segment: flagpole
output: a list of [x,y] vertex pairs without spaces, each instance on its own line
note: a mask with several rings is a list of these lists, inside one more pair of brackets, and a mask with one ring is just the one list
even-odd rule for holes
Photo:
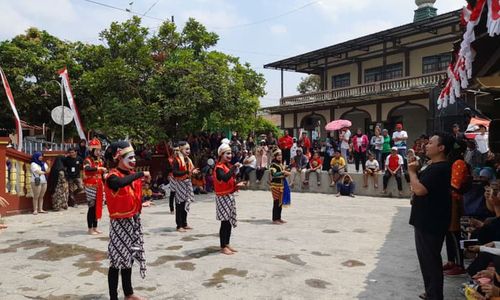
[[64,147],[64,125],[65,127],[64,120],[64,95],[63,84],[56,81],[60,86],[61,94],[61,107],[62,109],[61,120],[62,118],[61,122],[62,126],[61,141],[62,147]]

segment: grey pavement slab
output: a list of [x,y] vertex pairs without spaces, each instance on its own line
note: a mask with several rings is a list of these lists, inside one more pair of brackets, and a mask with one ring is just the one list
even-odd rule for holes
[[[214,195],[197,196],[187,220],[195,229],[184,234],[176,232],[174,215],[169,214],[167,201],[157,201],[155,206],[143,209],[143,222],[148,269],[146,279],[141,279],[136,264],[133,271],[133,283],[136,293],[151,299],[418,299],[417,295],[424,290],[414,247],[413,230],[408,223],[410,208],[408,199],[373,198],[360,196],[353,198],[322,194],[292,193],[292,206],[283,210],[283,218],[289,222],[284,225],[272,225],[270,220],[272,204],[270,191],[242,191],[237,195],[238,227],[233,230],[231,244],[240,251],[231,257],[218,253],[218,232],[220,223],[215,220]],[[0,299],[107,299],[107,261],[106,257],[109,223],[106,210],[98,227],[106,233],[99,236],[86,235],[86,206],[62,212],[53,212],[43,215],[20,215],[4,218],[9,228],[0,232]],[[459,293],[460,283],[466,281],[465,277],[445,279],[445,299],[462,299]]]

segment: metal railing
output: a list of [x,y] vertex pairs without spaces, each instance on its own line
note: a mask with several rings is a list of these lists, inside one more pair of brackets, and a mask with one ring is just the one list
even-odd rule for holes
[[352,87],[328,90],[286,97],[282,98],[280,101],[280,105],[293,105],[317,102],[347,98],[382,94],[384,93],[409,90],[414,89],[429,88],[434,86],[447,77],[446,72],[436,72],[414,77],[408,77],[375,82]]
[[[42,140],[23,139],[23,146],[22,151],[30,155],[38,151],[66,151],[68,148],[77,146],[75,145],[77,144],[71,144],[65,143],[67,144],[54,143]],[[12,148],[17,149],[17,145],[15,143]]]

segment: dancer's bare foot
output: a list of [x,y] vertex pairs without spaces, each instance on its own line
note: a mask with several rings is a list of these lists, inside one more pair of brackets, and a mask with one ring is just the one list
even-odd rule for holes
[[180,232],[185,232],[188,231],[184,228],[178,228],[177,231]]
[[146,298],[136,295],[132,294],[132,295],[127,296],[123,299],[128,300],[147,300]]
[[4,229],[8,228],[8,225],[4,224],[0,224],[0,229]]
[[226,247],[221,249],[221,253],[227,255],[232,255],[235,253],[232,251],[226,246]]
[[97,234],[101,234],[104,233],[96,228],[94,228],[93,231]]
[[38,211],[38,212],[43,214],[47,213],[47,211],[41,210]]
[[281,219],[277,220],[282,224],[284,224],[288,222],[286,221]]
[[274,220],[276,221],[271,222],[276,225],[279,225],[284,224],[282,223],[278,220]]
[[238,251],[233,248],[229,245],[226,245],[226,249],[227,248],[231,251],[235,253],[238,252]]
[[189,226],[185,226],[184,229],[187,230],[192,230],[193,228],[188,225]]

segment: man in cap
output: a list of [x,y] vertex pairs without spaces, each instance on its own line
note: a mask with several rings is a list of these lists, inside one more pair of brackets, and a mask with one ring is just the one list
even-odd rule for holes
[[391,155],[387,156],[385,164],[386,168],[385,173],[383,177],[383,193],[385,194],[387,191],[387,187],[389,179],[393,176],[396,178],[398,190],[399,192],[399,196],[402,196],[402,168],[404,163],[402,156],[398,154],[398,148],[395,146],[391,148]]

